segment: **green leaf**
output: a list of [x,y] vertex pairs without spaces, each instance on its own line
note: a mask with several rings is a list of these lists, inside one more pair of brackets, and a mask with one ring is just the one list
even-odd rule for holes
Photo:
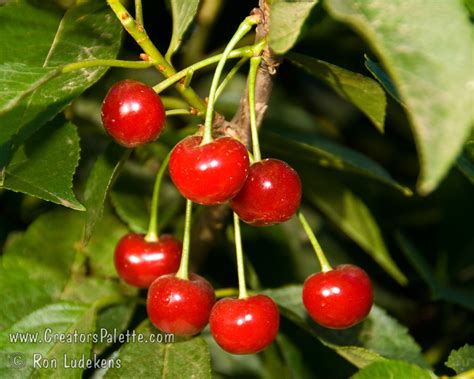
[[16,150],[9,165],[7,167],[3,187],[10,190],[24,193],[77,210],[85,210],[76,198],[72,190],[74,174],[80,158],[79,138],[75,126],[61,117],[57,117],[29,138],[21,145]]
[[19,0],[10,2],[0,8],[0,63],[0,125],[0,147],[2,151],[2,160],[0,166],[4,166],[8,161],[7,153],[11,148],[12,138],[22,129],[33,131],[62,111],[72,100],[97,81],[105,72],[107,68],[99,67],[89,68],[63,75],[53,79],[56,70],[63,65],[83,60],[104,59],[116,58],[120,45],[121,25],[108,8],[106,3],[93,0],[86,0],[78,2],[65,11],[50,2]]
[[237,355],[229,353],[222,349],[211,335],[209,328],[205,328],[201,335],[208,345],[211,358],[213,379],[216,374],[220,374],[224,378],[260,378],[265,376],[265,366],[259,356],[255,354],[245,355]]
[[298,0],[294,1],[288,0],[273,0],[271,6],[269,26],[269,43],[273,51],[278,54],[283,54],[292,48],[296,42],[301,32],[302,28],[312,9],[318,2],[317,0]]
[[418,184],[419,191],[424,194],[431,192],[445,175],[458,154],[471,128],[473,117],[473,108],[471,103],[473,86],[468,84],[472,81],[472,48],[470,24],[466,10],[460,1],[440,1],[416,0],[410,1],[398,0],[387,3],[379,0],[326,0],[325,4],[330,14],[338,20],[349,24],[359,32],[373,47],[396,86],[407,111],[416,140],[421,168]]
[[169,47],[165,57],[170,60],[171,56],[176,52],[181,44],[184,35],[195,16],[196,15],[199,3],[199,0],[170,0],[171,5],[173,21],[173,26],[172,35]]
[[[136,296],[137,290],[114,280],[85,276],[84,265],[87,254],[93,262],[93,257],[104,254],[104,248],[107,244],[102,241],[110,239],[121,225],[108,218],[98,225],[103,233],[94,235],[92,244],[85,250],[81,243],[85,214],[62,209],[44,214],[36,219],[25,232],[19,235],[8,244],[1,259],[0,276],[0,288],[3,304],[0,311],[0,348],[2,352],[0,370],[0,376],[11,377],[30,377],[31,372],[32,354],[38,353],[49,359],[57,359],[58,368],[53,370],[41,370],[33,375],[44,375],[48,377],[80,377],[82,372],[73,370],[63,371],[63,361],[65,354],[68,359],[89,357],[91,349],[91,340],[85,343],[48,344],[27,343],[6,345],[9,333],[29,331],[33,333],[38,332],[42,336],[46,327],[52,328],[52,333],[65,332],[91,333],[95,330],[96,314],[99,307],[97,330],[99,335],[105,329],[111,332],[123,330],[130,321],[135,305],[133,301],[125,301],[127,297]],[[11,366],[6,360],[15,351],[26,356],[27,368],[16,371],[5,371],[9,374],[2,375],[4,369],[9,370]],[[111,343],[99,340],[94,346],[94,352],[99,353]]]
[[457,167],[472,184],[474,184],[474,139],[471,139],[465,144],[464,149],[458,159],[456,163]]
[[465,5],[468,10],[472,19],[473,15],[474,17],[474,0],[464,0]]
[[403,104],[398,91],[393,82],[386,72],[375,62],[370,59],[367,55],[364,55],[365,59],[365,66],[369,71],[379,82],[392,97],[394,99],[403,106]]
[[404,235],[397,231],[396,238],[402,251],[408,260],[416,270],[420,276],[424,279],[430,288],[433,300],[443,299],[444,300],[464,307],[474,312],[474,296],[470,290],[458,289],[452,288],[438,281],[428,263],[422,254]]
[[407,278],[401,271],[391,257],[388,251],[378,224],[370,210],[361,199],[342,185],[325,181],[318,180],[316,184],[306,189],[306,194],[311,201],[348,236],[360,246],[388,273],[396,280],[403,285],[407,284]]
[[318,338],[321,342],[358,367],[364,367],[375,361],[390,359],[402,359],[419,365],[423,367],[427,367],[420,348],[408,333],[407,329],[385,313],[382,309],[374,305],[371,312],[365,321],[351,328],[344,330],[331,330],[319,326],[309,318],[302,302],[302,285],[292,285],[275,289],[266,290],[262,292],[271,297],[278,305],[283,315],[305,329]]
[[78,250],[77,242],[81,240],[81,227],[83,223],[83,213],[62,210],[55,212],[50,212],[42,215],[33,222],[25,233],[15,239],[5,250],[1,259],[0,278],[0,290],[3,300],[3,305],[0,309],[0,329],[4,329],[20,318],[60,297],[68,281]]
[[108,212],[107,212],[101,220],[97,224],[93,235],[85,249],[86,252],[89,258],[89,265],[91,272],[94,276],[110,278],[117,278],[117,273],[114,264],[114,254],[115,248],[120,238],[122,238],[128,231],[126,227]]
[[398,243],[402,251],[412,265],[426,282],[429,286],[431,290],[433,298],[437,298],[439,295],[441,285],[436,278],[428,263],[421,254],[405,236],[398,231],[395,236]]
[[[115,280],[92,277],[76,276],[71,279],[61,295],[61,300],[77,302],[94,305],[106,302],[107,306],[100,309],[97,315],[96,326],[95,332],[99,335],[104,335],[105,330],[110,335],[124,331],[129,323],[135,309],[135,303],[131,297],[137,295],[138,290]],[[97,354],[102,353],[109,346],[114,343],[108,338],[101,338],[93,345],[93,352]],[[130,297],[130,301],[125,301],[115,304],[114,303],[119,301],[122,296]]]
[[101,219],[104,207],[105,200],[118,174],[123,163],[127,158],[130,153],[130,149],[126,149],[115,144],[111,143],[104,152],[97,159],[88,178],[84,194],[84,203],[87,209],[86,216],[86,223],[84,229],[84,245],[87,245],[94,229],[97,223]]
[[[177,341],[170,343],[146,343],[130,342],[122,346],[119,350],[116,359],[121,361],[121,368],[110,368],[105,374],[104,378],[142,377],[153,377],[165,379],[211,379],[211,373],[210,358],[207,345],[202,337],[196,337]],[[143,333],[144,337],[148,339],[152,334],[157,335],[157,331],[147,320],[136,329],[136,333]]]
[[[104,334],[104,330],[108,331],[108,335],[112,335],[119,332],[124,332],[131,321],[136,308],[134,303],[129,302],[127,303],[123,303],[111,306],[104,309],[97,315],[96,328],[96,333],[100,335],[101,333]],[[98,354],[103,353],[105,349],[115,343],[107,338],[104,339],[93,345],[93,353]]]
[[[0,333],[0,373],[0,377],[29,378],[33,376],[41,376],[55,378],[64,378],[81,377],[82,368],[65,367],[65,361],[78,360],[84,356],[89,357],[91,346],[91,341],[82,342],[78,340],[73,343],[60,343],[51,339],[57,334],[68,334],[73,338],[75,331],[79,335],[93,332],[95,323],[94,309],[84,305],[65,302],[61,302],[48,305],[18,320],[7,329]],[[27,333],[37,339],[37,343],[13,342],[11,338],[19,338],[20,334],[24,337]],[[42,368],[33,366],[35,359],[46,360],[50,362],[56,362],[56,367]],[[12,366],[12,356],[18,356],[26,365],[20,369]]]
[[[59,70],[57,68],[45,67],[32,67],[22,63],[16,62],[14,63],[4,63],[0,64],[0,85],[2,85],[0,95],[0,116],[12,109],[23,99],[37,89],[51,80],[59,74]],[[11,89],[13,82],[15,87],[13,91]]]
[[140,233],[146,233],[148,229],[148,224],[150,215],[145,203],[143,195],[124,192],[112,191],[110,198],[112,203],[118,215],[129,227],[133,232]]
[[55,301],[70,301],[86,303],[93,303],[100,299],[124,294],[131,296],[136,292],[131,287],[119,285],[116,281],[105,280],[89,276],[85,278],[82,266],[87,255],[90,261],[92,273],[100,272],[96,262],[101,262],[101,254],[108,257],[107,267],[113,266],[114,237],[123,232],[123,226],[109,215],[98,226],[101,232],[94,235],[90,246],[84,249],[81,243],[85,214],[61,209],[56,211],[46,213],[37,218],[29,227],[26,232],[19,235],[6,247],[1,258],[0,275],[0,289],[4,306],[0,308],[0,331],[33,311]]
[[70,279],[60,296],[60,299],[64,301],[69,301],[87,304],[95,303],[97,300],[117,296],[128,291],[131,295],[136,292],[130,287],[123,285],[118,281],[90,276],[74,275]]
[[358,73],[353,72],[321,60],[300,54],[295,53],[291,53],[287,56],[293,64],[322,81],[330,87],[340,96],[353,104],[358,108],[369,118],[379,131],[383,132],[384,128],[385,112],[387,103],[385,93],[379,84],[374,80]]
[[281,133],[277,134],[263,130],[259,133],[262,135],[262,143],[265,150],[290,161],[297,160],[317,165],[321,167],[333,169],[339,171],[350,172],[375,180],[392,187],[400,191],[407,196],[411,195],[412,191],[407,187],[396,182],[384,168],[364,155],[343,146],[339,145],[313,133]]
[[458,374],[462,373],[469,370],[474,370],[474,346],[473,346],[467,344],[457,350],[453,350],[450,354],[446,363],[445,362],[446,366],[451,368]]
[[309,379],[313,377],[311,373],[305,365],[304,358],[301,352],[298,348],[290,339],[280,332],[277,336],[276,341],[285,361],[285,365],[288,369],[291,378],[305,379]]
[[383,362],[375,362],[360,371],[351,377],[354,379],[376,379],[399,378],[422,379],[432,379],[437,377],[429,371],[409,363],[400,361],[385,361]]

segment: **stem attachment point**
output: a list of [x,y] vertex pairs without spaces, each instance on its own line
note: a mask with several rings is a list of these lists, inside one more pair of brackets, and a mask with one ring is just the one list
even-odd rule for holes
[[230,53],[237,44],[251,29],[259,20],[253,16],[248,16],[239,26],[237,30],[227,45],[217,66],[214,75],[210,90],[206,113],[204,133],[203,135],[202,144],[208,143],[212,141],[212,126],[214,109],[216,98],[216,94],[222,72],[226,62]]

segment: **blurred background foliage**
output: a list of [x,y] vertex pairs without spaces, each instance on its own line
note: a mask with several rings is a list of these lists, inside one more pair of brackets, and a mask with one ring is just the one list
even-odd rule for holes
[[[303,184],[303,207],[332,265],[352,262],[364,268],[374,280],[375,303],[406,325],[437,374],[454,374],[444,364],[451,349],[457,349],[474,338],[472,312],[474,305],[474,194],[472,178],[463,173],[462,165],[454,165],[436,190],[427,196],[419,196],[415,190],[419,169],[415,145],[404,108],[389,95],[384,133],[380,132],[360,110],[339,96],[323,82],[312,77],[283,58],[276,77],[269,107],[262,126],[263,156],[286,160],[299,171]],[[297,219],[284,224],[266,228],[243,227],[244,249],[252,272],[248,280],[255,289],[302,283],[308,275],[320,269]],[[199,120],[192,116],[169,117],[167,130],[156,143],[134,150],[126,163],[109,197],[105,213],[138,233],[146,229],[154,176],[164,156],[181,137],[195,131]],[[162,79],[155,69],[142,70],[111,69],[99,82],[74,101],[64,114],[78,126],[81,144],[81,161],[75,176],[75,191],[80,200],[92,166],[109,141],[101,126],[100,105],[107,91],[118,79],[133,78],[153,85]],[[320,59],[371,77],[365,65],[364,54],[376,62],[376,56],[368,45],[352,30],[331,18],[320,4],[314,7],[297,44],[292,51]],[[201,28],[191,27],[181,50],[173,59],[175,66],[180,68],[223,49],[233,29],[254,5],[254,1],[212,1],[206,1],[211,17],[201,14]],[[298,350],[303,363],[299,376],[341,378],[352,374],[357,370],[333,351],[289,321],[282,319],[280,343]],[[0,194],[0,240],[2,245],[12,240],[42,213],[58,206],[21,194],[2,190]],[[215,377],[258,377],[292,370],[283,366],[274,347],[256,357],[236,357],[222,353],[206,335],[214,358]],[[211,280],[216,288],[237,286],[231,230],[225,229],[204,257],[190,257],[199,261],[199,271]],[[318,149],[322,144],[350,149],[342,151],[342,160],[355,152],[375,162],[390,174],[397,186],[341,166],[326,165],[318,152],[314,153],[308,146]],[[168,3],[144,1],[144,20],[149,35],[161,51],[166,51],[171,34],[171,21]],[[184,202],[168,179],[163,189],[160,213],[162,230],[181,236],[184,213]],[[220,97],[216,108],[230,119],[235,112],[245,86],[246,65]],[[202,97],[206,97],[213,71],[209,68],[195,73],[192,85]],[[135,60],[141,51],[126,34],[119,58]],[[165,107],[183,107],[174,90],[165,93]],[[145,307],[138,306],[132,325],[145,317]],[[394,259],[381,268],[376,259],[385,261],[385,252]],[[253,36],[249,36],[241,45],[253,42]]]

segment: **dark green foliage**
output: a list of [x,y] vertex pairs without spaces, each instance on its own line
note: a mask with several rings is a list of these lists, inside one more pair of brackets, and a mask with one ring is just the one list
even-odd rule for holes
[[[11,0],[0,6],[0,256],[0,378],[56,377],[257,378],[397,378],[430,379],[438,375],[473,374],[473,347],[465,343],[474,336],[471,313],[474,308],[472,215],[474,211],[474,173],[472,47],[468,10],[473,10],[472,1],[392,0],[266,1],[270,6],[268,43],[282,57],[260,135],[263,156],[284,159],[299,172],[303,185],[302,207],[331,264],[352,262],[363,267],[373,279],[376,304],[365,321],[349,329],[337,331],[320,328],[307,315],[300,298],[303,279],[320,269],[307,239],[296,219],[267,229],[242,226],[248,286],[275,299],[282,314],[280,335],[270,349],[252,356],[231,356],[216,345],[207,328],[201,336],[158,343],[106,340],[78,342],[15,343],[10,338],[17,333],[71,333],[137,332],[146,338],[165,338],[146,319],[145,294],[119,281],[112,261],[116,243],[127,231],[146,232],[154,177],[166,153],[184,136],[195,133],[201,116],[168,117],[166,129],[157,142],[131,151],[109,142],[100,123],[100,106],[108,88],[120,79],[131,78],[155,85],[162,79],[154,67],[143,70],[111,69],[100,65],[62,74],[63,66],[84,60],[117,59],[137,61],[141,50],[128,35],[124,41],[120,23],[105,1],[89,0],[67,1]],[[173,0],[164,2],[143,1],[145,28],[162,53],[181,71],[185,62],[194,62],[223,49],[237,26],[257,3]],[[223,224],[209,245],[197,243],[191,247],[191,265],[217,288],[237,287],[232,231]],[[159,208],[160,233],[171,233],[182,239],[184,203],[166,174]],[[238,108],[247,77],[242,69],[222,94],[216,107],[230,120]],[[108,368],[63,368],[64,355],[67,359],[98,358],[116,366]],[[213,70],[205,69],[193,73],[191,85],[204,98],[208,93]],[[195,207],[193,228],[202,231],[214,208]],[[162,97],[167,109],[185,109],[189,106],[171,90]],[[32,367],[34,353],[58,362],[58,369]],[[16,358],[24,359],[25,367],[15,367]],[[127,2],[132,15],[134,2]],[[252,35],[243,44],[252,44]]]

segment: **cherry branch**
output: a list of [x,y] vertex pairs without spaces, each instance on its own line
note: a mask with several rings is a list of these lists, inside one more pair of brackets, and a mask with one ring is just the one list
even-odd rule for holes
[[[191,241],[193,247],[194,257],[194,265],[199,265],[203,260],[214,243],[216,238],[225,226],[226,222],[230,215],[230,208],[226,205],[222,205],[215,207],[210,207],[205,209],[195,223],[192,234]],[[272,89],[272,80],[277,71],[279,63],[278,59],[268,47],[263,50],[262,57],[262,61],[257,71],[256,78],[255,105],[256,103],[257,128],[261,127],[262,121],[267,108]],[[246,89],[242,95],[239,108],[231,121],[226,121],[222,115],[216,113],[213,128],[213,133],[215,136],[224,135],[229,135],[239,140],[249,148],[251,145],[251,139],[248,97],[248,82]],[[270,8],[266,0],[259,0],[259,7],[253,11],[259,13],[261,20],[256,29],[256,43],[265,39],[269,29],[268,25]]]

